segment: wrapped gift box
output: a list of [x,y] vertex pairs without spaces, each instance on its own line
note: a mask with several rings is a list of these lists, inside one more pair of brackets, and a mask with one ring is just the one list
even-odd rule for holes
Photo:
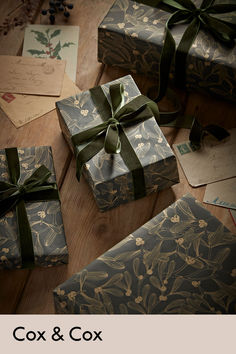
[[[48,201],[39,201],[25,202],[26,210],[32,235],[34,259],[34,266],[50,267],[55,265],[68,263],[68,255],[60,204],[60,200],[52,200]],[[0,218],[0,269],[7,268],[7,269],[22,268],[22,261],[16,212],[15,207]],[[42,165],[45,165],[51,173],[48,182],[55,183],[56,179],[54,167],[51,147],[47,146],[39,146],[41,147],[19,148],[17,149],[20,167],[20,184],[24,183],[27,178],[31,176],[34,171]],[[0,152],[0,180],[4,182],[10,182],[9,176],[8,165],[6,157],[6,151],[2,149]]]
[[[179,181],[176,159],[170,147],[156,122],[155,117],[151,118],[143,122],[123,129],[143,168],[146,188],[146,194],[169,187]],[[104,211],[129,201],[134,200],[134,196],[132,175],[123,160],[120,154],[107,154],[103,148],[102,150],[85,164],[83,171],[92,189],[95,199],[100,210]],[[63,100],[56,103],[59,120],[62,131],[70,147],[74,151],[71,138],[74,135],[97,125],[103,122],[101,117],[97,109],[92,100],[90,90]],[[124,77],[101,86],[107,98],[109,95],[109,85],[116,83],[121,83],[124,85],[125,103],[126,103],[141,94],[130,75]]]
[[[153,78],[155,76],[159,81],[159,69],[160,55],[163,43],[165,23],[171,14],[160,9],[129,0],[116,0],[104,19],[99,26],[98,31],[98,59],[99,61],[112,66],[118,66],[136,73],[143,73]],[[236,46],[231,49],[226,48],[211,35],[209,31],[200,30],[190,50],[187,58],[186,73],[186,87],[190,89],[196,89],[206,93],[216,94],[226,99],[236,101]],[[186,27],[185,25],[177,25],[171,31],[177,45],[178,44]],[[193,1],[196,5],[201,3],[201,1]],[[226,14],[220,16],[225,18]],[[221,3],[218,0],[214,3]]]
[[224,227],[222,223],[207,210],[194,198],[189,194],[180,199],[90,264],[54,290],[55,309],[57,313],[92,314],[128,314],[140,314],[163,313],[167,314],[206,313],[235,313],[236,309],[236,236]]

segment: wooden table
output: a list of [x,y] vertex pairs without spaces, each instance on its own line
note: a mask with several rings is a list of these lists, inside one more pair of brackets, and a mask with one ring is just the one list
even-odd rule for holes
[[[0,110],[0,148],[13,146],[22,147],[37,145],[52,145],[58,184],[60,189],[62,204],[62,210],[69,252],[69,264],[48,269],[0,271],[0,313],[37,314],[54,313],[52,290],[71,276],[139,227],[183,195],[189,192],[199,200],[203,200],[205,187],[191,188],[179,165],[180,183],[164,191],[150,195],[140,200],[119,207],[105,213],[100,213],[97,208],[89,186],[83,178],[78,184],[75,174],[75,160],[63,138],[58,124],[57,115],[55,110],[18,129],[16,129],[4,113]],[[114,0],[76,0],[70,18],[69,25],[80,25],[80,33],[76,84],[82,90],[86,90],[96,85],[106,83],[129,73],[118,68],[109,68],[97,62],[97,27],[107,12]],[[188,93],[183,91],[179,93],[185,108],[185,114],[193,114],[197,105],[199,109],[199,117],[203,123],[217,123],[227,128],[232,128],[236,126],[236,105],[196,93]],[[21,55],[24,29],[17,26],[6,35],[0,35],[0,54]],[[234,233],[236,229],[227,209],[206,204],[205,206]],[[163,128],[164,133],[170,145],[187,140],[189,131],[185,129]],[[0,1],[0,24],[10,11],[15,9],[21,0]],[[142,93],[146,94],[148,87],[154,83],[139,74],[133,76]],[[35,13],[32,19],[32,23],[47,23],[47,19],[40,14],[40,8],[43,1],[39,2],[39,7],[35,9]],[[56,18],[56,24],[64,24],[64,20]]]

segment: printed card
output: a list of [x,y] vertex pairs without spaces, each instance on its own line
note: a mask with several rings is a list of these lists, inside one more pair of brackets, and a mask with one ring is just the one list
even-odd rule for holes
[[236,225],[236,210],[232,209],[229,209],[230,214],[233,220],[235,227]]
[[0,106],[10,119],[17,128],[55,109],[55,102],[74,95],[80,93],[79,88],[75,85],[73,81],[69,79],[67,75],[65,74],[62,88],[61,97],[40,96],[32,95],[10,94],[8,93],[0,94]]
[[55,60],[23,57],[17,56],[10,56],[0,55],[0,92],[7,93],[15,93],[39,95],[56,96],[60,96],[64,77],[65,67],[65,61],[59,60]]
[[236,129],[232,129],[230,132],[230,137],[224,141],[220,142],[210,139],[204,139],[202,146],[199,150],[195,150],[191,145],[189,141],[173,145],[174,150],[180,162],[182,168],[190,185],[195,187],[219,181],[236,176]]
[[34,24],[36,25],[28,25],[25,30],[24,44],[23,49],[22,56],[25,56],[39,58],[49,58],[53,59],[66,60],[66,68],[65,70],[67,74],[72,81],[76,82],[77,58],[78,53],[79,31],[79,26],[56,26],[40,25]]
[[233,178],[217,182],[211,184],[207,184],[204,197],[203,202],[232,209],[236,209],[236,178]]

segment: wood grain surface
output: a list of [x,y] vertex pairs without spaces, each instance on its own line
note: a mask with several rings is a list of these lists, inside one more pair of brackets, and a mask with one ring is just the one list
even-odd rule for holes
[[[48,269],[5,271],[0,271],[0,313],[37,314],[54,313],[52,290],[71,276],[139,227],[183,195],[189,192],[202,202],[205,187],[193,188],[189,185],[179,165],[180,183],[166,190],[148,196],[137,201],[126,204],[105,213],[99,212],[87,182],[83,178],[79,184],[75,176],[75,160],[62,137],[55,110],[20,128],[16,129],[1,110],[0,112],[0,148],[15,146],[52,145],[57,178],[59,184],[62,203],[62,210],[69,253],[69,264]],[[95,85],[107,82],[130,73],[118,68],[109,68],[97,62],[97,27],[107,12],[114,0],[96,0],[96,6],[94,0],[76,0],[68,25],[80,25],[77,76],[77,86],[82,90],[87,90]],[[235,115],[236,109],[234,104],[198,94],[177,91],[185,108],[185,114],[192,114],[198,106],[199,118],[203,124],[215,122],[227,128],[236,127]],[[9,33],[4,39],[0,35],[0,44],[4,42],[4,46],[0,48],[0,54],[16,55],[22,46],[23,34],[18,41],[14,39],[20,29],[17,29],[14,35]],[[189,131],[185,129],[167,128],[161,128],[170,145],[189,139],[188,138]],[[234,234],[236,229],[227,209],[204,204],[204,206],[223,222]],[[141,75],[133,75],[142,93],[146,91],[154,83]],[[35,23],[48,23],[48,19],[42,16],[39,10]],[[1,1],[0,8],[0,23],[5,16],[6,9]],[[160,105],[162,110],[168,109],[169,103],[164,100]],[[65,24],[63,17],[55,19],[57,24]],[[6,37],[9,39],[6,46]]]

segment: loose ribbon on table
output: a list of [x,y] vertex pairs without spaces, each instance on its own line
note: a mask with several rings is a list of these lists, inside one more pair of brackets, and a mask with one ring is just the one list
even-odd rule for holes
[[7,148],[5,150],[8,167],[10,183],[6,182],[0,181],[0,217],[3,217],[6,213],[16,207],[16,213],[22,261],[22,268],[34,267],[34,255],[32,235],[26,210],[25,202],[34,202],[54,200],[59,200],[59,195],[56,183],[51,183],[47,181],[51,174],[51,172],[43,165],[36,169],[29,178],[27,178],[23,184],[19,184],[20,176],[20,166],[17,148]]
[[194,114],[193,124],[192,125],[189,136],[190,143],[197,149],[199,149],[201,145],[201,141],[203,140],[204,136],[209,135],[213,136],[215,138],[220,141],[223,140],[230,135],[225,129],[219,126],[211,124],[204,126],[200,124],[197,118],[198,111],[198,107],[197,107]]
[[[219,41],[224,45],[228,47],[233,47],[235,43],[234,39],[236,38],[236,24],[230,20],[223,20],[211,15],[218,15],[236,11],[236,5],[230,4],[231,3],[214,4],[215,0],[203,0],[199,9],[191,0],[140,0],[138,2],[157,7],[172,13],[165,25],[165,35],[164,42],[161,54],[159,70],[159,87],[157,97],[155,101],[158,102],[165,96],[167,89],[172,60],[175,56],[175,80],[180,87],[184,87],[186,82],[186,62],[188,53],[201,27],[208,31]],[[186,29],[176,50],[175,42],[170,30],[172,25],[177,25],[179,24],[188,24]]]
[[109,86],[110,102],[108,100],[101,87],[97,87],[90,89],[92,99],[103,121],[103,123],[72,136],[72,144],[76,147],[77,175],[79,181],[83,165],[99,152],[103,147],[107,153],[112,154],[120,153],[133,178],[134,194],[134,198],[137,199],[146,195],[145,183],[143,169],[142,165],[124,132],[123,128],[142,122],[154,116],[158,121],[159,115],[157,104],[141,94],[126,104],[124,102],[124,88],[123,84],[114,84]]

